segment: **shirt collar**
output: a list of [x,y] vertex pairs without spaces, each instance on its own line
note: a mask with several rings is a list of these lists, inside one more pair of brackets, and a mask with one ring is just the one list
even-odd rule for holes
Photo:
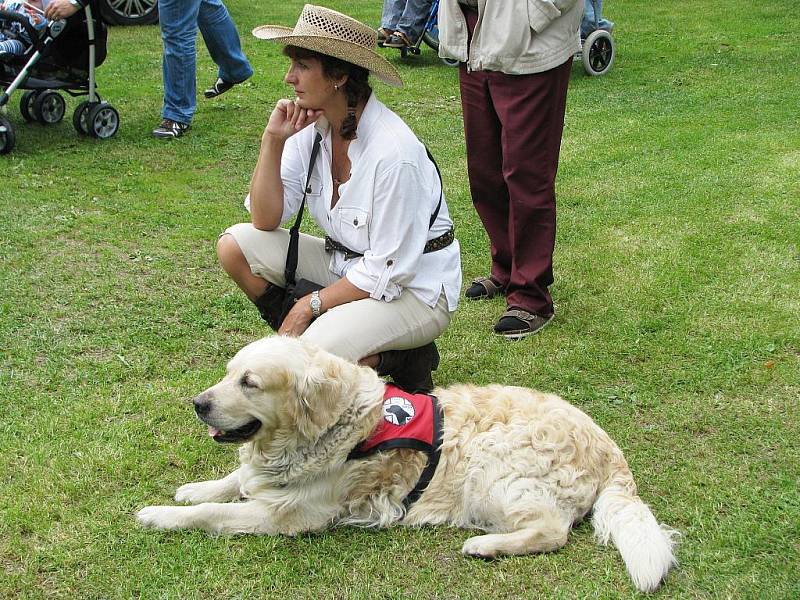
[[[373,92],[368,99],[357,126],[356,137],[349,146],[348,155],[355,151],[360,154],[362,145],[366,143],[368,137],[383,108],[383,104],[377,99]],[[322,115],[314,124],[315,131],[321,134],[323,140],[328,141],[331,127],[326,118]]]
[[384,106],[377,98],[373,92],[368,99],[358,123],[356,132],[357,136],[350,144],[348,150],[348,154],[352,160],[360,156],[363,150],[369,142],[369,138],[374,129],[374,125],[379,118]]

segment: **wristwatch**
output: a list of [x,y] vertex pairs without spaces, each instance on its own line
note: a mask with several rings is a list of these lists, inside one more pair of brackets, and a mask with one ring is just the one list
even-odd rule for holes
[[73,6],[77,8],[82,8],[83,6],[79,0],[69,0],[69,3]]
[[310,306],[312,312],[312,316],[315,318],[319,317],[321,314],[322,303],[321,302],[319,291],[314,291],[311,293]]

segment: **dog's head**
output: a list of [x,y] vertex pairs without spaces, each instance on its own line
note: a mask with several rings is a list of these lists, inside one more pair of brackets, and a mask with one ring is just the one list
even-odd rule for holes
[[313,441],[335,423],[358,394],[379,389],[382,385],[374,371],[348,362],[298,339],[282,336],[272,336],[254,342],[240,350],[227,366],[227,373],[221,381],[194,398],[193,402],[197,416],[209,426],[209,435],[219,442],[241,442],[261,438],[271,438],[278,430]]

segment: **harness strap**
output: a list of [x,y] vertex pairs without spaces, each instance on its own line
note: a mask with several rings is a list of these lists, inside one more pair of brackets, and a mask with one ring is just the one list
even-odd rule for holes
[[407,494],[402,503],[406,511],[419,499],[428,486],[434,475],[440,459],[443,433],[443,415],[436,396],[429,394],[433,410],[432,419],[432,446],[417,439],[395,438],[385,441],[365,451],[360,450],[361,442],[349,453],[347,460],[351,460],[364,458],[374,453],[394,449],[412,449],[425,452],[428,458],[425,466],[414,488]]
[[403,506],[407,511],[413,503],[417,501],[422,494],[427,488],[435,473],[441,454],[442,437],[443,433],[442,428],[443,415],[441,411],[436,397],[431,395],[432,402],[434,411],[433,416],[433,448],[428,453],[428,460],[426,465],[422,472],[416,485],[403,500]]

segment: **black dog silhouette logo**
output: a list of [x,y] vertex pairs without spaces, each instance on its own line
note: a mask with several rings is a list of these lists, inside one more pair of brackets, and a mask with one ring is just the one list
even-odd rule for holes
[[384,419],[391,424],[398,426],[403,426],[410,422],[415,417],[415,410],[413,404],[407,399],[400,397],[392,397],[384,401]]

